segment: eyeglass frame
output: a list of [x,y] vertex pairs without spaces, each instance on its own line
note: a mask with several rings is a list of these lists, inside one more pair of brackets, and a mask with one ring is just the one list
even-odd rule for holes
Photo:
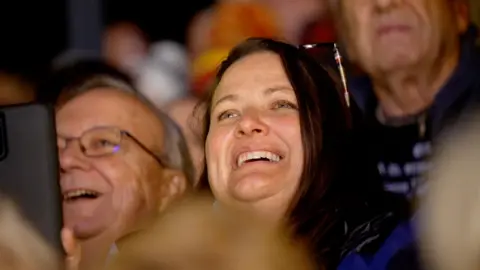
[[[85,131],[78,137],[68,137],[62,136],[57,134],[57,137],[62,138],[65,142],[65,149],[71,141],[79,141],[81,149],[82,154],[88,157],[101,157],[116,154],[120,149],[123,137],[125,136],[130,139],[138,146],[144,151],[157,161],[163,168],[168,168],[163,160],[156,154],[146,146],[142,142],[129,132],[114,126],[98,126],[92,128]],[[101,155],[90,155],[86,153],[85,148],[81,140],[84,135],[85,134],[94,130],[103,130],[108,129],[118,131],[120,135],[120,142],[116,145],[114,150],[110,153],[106,153]]]

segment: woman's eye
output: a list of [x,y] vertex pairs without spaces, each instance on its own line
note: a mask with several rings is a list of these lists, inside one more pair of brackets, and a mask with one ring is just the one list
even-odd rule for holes
[[273,104],[273,109],[293,109],[297,110],[298,108],[299,107],[295,104],[291,102],[283,100],[279,101],[278,101]]
[[222,113],[218,116],[218,119],[219,121],[222,120],[235,117],[239,114],[233,111],[226,111]]

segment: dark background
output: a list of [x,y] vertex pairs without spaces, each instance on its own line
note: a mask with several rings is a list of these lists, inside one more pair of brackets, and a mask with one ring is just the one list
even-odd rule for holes
[[[17,0],[7,1],[0,1],[0,68],[17,69],[35,69],[48,65],[53,58],[68,48],[68,35],[69,23],[67,15],[68,0]],[[126,20],[135,22],[145,31],[151,40],[172,39],[181,43],[185,43],[185,31],[189,21],[197,11],[209,5],[213,0],[178,1],[152,0],[97,0],[102,2],[103,21],[104,25],[121,20]]]

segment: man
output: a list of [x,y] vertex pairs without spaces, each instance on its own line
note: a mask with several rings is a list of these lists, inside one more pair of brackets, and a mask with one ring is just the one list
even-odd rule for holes
[[[454,123],[480,99],[480,78],[477,74],[480,67],[480,55],[474,44],[477,36],[475,27],[469,24],[467,4],[460,0],[332,0],[332,9],[335,14],[341,38],[349,60],[360,67],[368,75],[364,77],[349,78],[349,87],[355,104],[362,112],[362,126],[358,129],[359,139],[366,148],[364,155],[377,170],[386,190],[412,199],[424,190],[422,176],[429,167],[427,159],[431,153],[431,142],[450,125]],[[415,239],[410,222],[401,223],[401,217],[392,222],[383,221],[378,228],[371,228],[355,241],[357,247],[344,261],[339,269],[416,269],[418,262],[415,250]]]
[[431,151],[430,141],[438,135],[448,124],[453,122],[478,99],[480,91],[480,78],[476,73],[480,65],[479,54],[475,46],[476,28],[468,23],[468,10],[465,2],[461,0],[371,0],[358,1],[348,0],[332,0],[339,20],[340,32],[349,60],[361,67],[369,76],[362,78],[350,78],[350,89],[356,103],[363,112],[366,125],[368,145],[368,154],[374,160],[387,190],[411,197],[422,190],[420,177],[429,166],[425,161]]
[[105,263],[112,246],[121,249],[123,240],[146,226],[153,218],[185,193],[192,186],[193,170],[187,147],[180,130],[167,116],[156,110],[145,99],[141,97],[126,83],[115,78],[103,76],[93,76],[84,80],[75,87],[70,86],[60,95],[57,107],[57,131],[61,172],[60,183],[63,195],[64,221],[65,227],[73,231],[81,246],[81,254],[80,269],[91,269]]

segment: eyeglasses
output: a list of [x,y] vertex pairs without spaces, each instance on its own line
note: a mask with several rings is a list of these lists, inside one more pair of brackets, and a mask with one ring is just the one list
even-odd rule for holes
[[58,148],[63,151],[71,141],[78,140],[80,144],[80,149],[85,156],[92,157],[100,157],[114,154],[120,150],[123,140],[126,137],[130,139],[138,145],[143,150],[157,161],[162,167],[166,167],[165,164],[160,157],[153,152],[136,138],[128,132],[114,127],[98,127],[85,131],[80,137],[72,138],[64,138],[58,135]]
[[343,65],[342,56],[336,43],[314,43],[312,44],[305,44],[298,46],[302,49],[306,50],[310,50],[316,48],[331,48],[333,51],[333,53],[337,68],[339,72],[343,88],[345,101],[348,107],[350,107],[350,99],[345,72]]

